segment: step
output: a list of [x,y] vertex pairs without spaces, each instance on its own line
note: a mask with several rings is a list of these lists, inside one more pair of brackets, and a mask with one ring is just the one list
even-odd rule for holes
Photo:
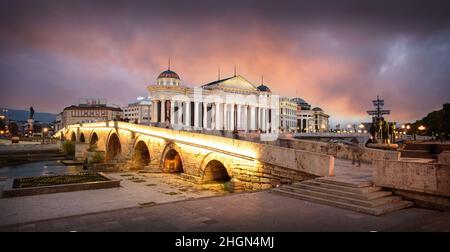
[[356,193],[339,190],[332,189],[319,186],[301,183],[297,184],[293,184],[290,186],[295,187],[302,189],[311,190],[319,192],[326,193],[334,195],[347,197],[364,200],[371,200],[383,197],[392,195],[392,192],[388,191],[382,191],[370,192],[362,193],[360,192]]
[[401,157],[421,158],[433,158],[434,156],[433,154],[428,151],[412,150],[404,150],[402,151],[401,152]]
[[368,207],[374,207],[402,200],[401,196],[388,196],[372,200],[365,200],[354,198],[335,195],[309,190],[302,189],[294,187],[288,186],[284,186],[277,189],[283,190],[300,194],[308,195],[312,196],[340,202],[348,203]]
[[369,187],[373,185],[373,182],[370,180],[347,179],[344,178],[332,177],[321,177],[314,180],[324,183],[339,185],[344,186],[358,188],[365,187]]
[[195,183],[201,183],[202,180],[201,177],[187,174],[185,173],[179,173],[180,178],[186,181],[187,181]]
[[316,197],[308,195],[304,195],[287,191],[283,191],[278,188],[274,188],[270,192],[284,196],[300,199],[317,203],[324,204],[331,206],[364,213],[378,216],[384,214],[413,206],[413,203],[409,201],[399,201],[389,204],[381,206],[375,207],[366,207],[358,205],[348,203],[338,202],[326,199]]
[[[343,191],[347,192],[358,193],[362,194],[365,193],[380,191],[382,190],[382,188],[377,186],[373,186],[367,187],[357,188],[344,186],[333,184],[320,182],[315,179],[316,180],[309,180],[301,182],[303,184],[318,186],[331,189]],[[294,183],[291,185],[295,185],[300,183]]]

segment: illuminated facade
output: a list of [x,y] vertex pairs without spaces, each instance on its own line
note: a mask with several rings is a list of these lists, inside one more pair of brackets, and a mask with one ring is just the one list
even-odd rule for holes
[[123,115],[122,109],[115,107],[110,107],[105,104],[107,103],[95,103],[97,104],[89,103],[82,103],[78,105],[74,105],[64,108],[63,112],[57,115],[55,129],[57,131],[65,127],[65,126],[80,123],[86,123],[106,121],[118,119],[121,119]]
[[123,118],[128,121],[133,123],[144,124],[150,124],[151,122],[152,108],[152,103],[150,98],[138,97],[136,102],[128,104],[127,106],[122,108],[124,113],[124,114]]
[[291,99],[297,103],[297,132],[325,132],[329,131],[329,116],[321,108],[317,107],[311,109],[311,105],[304,100],[300,98]]
[[188,130],[196,130],[243,131],[247,132],[254,131],[258,131],[268,133],[274,133],[278,132],[279,122],[278,96],[273,96],[269,88],[264,85],[256,86],[241,76],[237,75],[227,78],[218,80],[201,86],[197,88],[193,88],[182,86],[180,77],[174,72],[169,69],[160,74],[156,81],[156,85],[147,86],[152,102],[152,123],[160,126]]
[[280,127],[281,131],[285,132],[289,132],[296,131],[297,127],[297,103],[291,99],[287,98],[280,98]]

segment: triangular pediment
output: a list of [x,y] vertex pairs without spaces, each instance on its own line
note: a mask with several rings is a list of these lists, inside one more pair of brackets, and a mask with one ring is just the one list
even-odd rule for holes
[[225,89],[234,89],[248,91],[257,91],[257,89],[253,84],[243,77],[239,75],[213,82],[210,83],[203,86],[203,87],[207,87],[210,89],[220,88]]

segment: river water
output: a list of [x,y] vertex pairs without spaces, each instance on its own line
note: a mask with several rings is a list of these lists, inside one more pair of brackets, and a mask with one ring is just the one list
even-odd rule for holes
[[0,178],[4,179],[11,178],[36,176],[51,175],[71,174],[75,174],[83,171],[82,166],[76,165],[78,166],[66,166],[56,161],[48,160],[50,161],[42,161],[23,164],[15,165],[0,167]]

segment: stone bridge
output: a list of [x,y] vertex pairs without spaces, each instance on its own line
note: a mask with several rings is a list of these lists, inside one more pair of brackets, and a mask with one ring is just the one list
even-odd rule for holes
[[63,141],[75,141],[76,159],[84,160],[87,156],[92,161],[92,153],[97,153],[101,158],[95,162],[116,163],[122,170],[133,169],[144,169],[157,170],[161,172],[176,172],[202,183],[213,181],[240,181],[246,190],[269,188],[284,183],[290,183],[320,176],[332,176],[334,168],[334,157],[330,155],[299,150],[272,145],[192,132],[113,121],[105,122],[70,125],[59,131],[55,136]]

